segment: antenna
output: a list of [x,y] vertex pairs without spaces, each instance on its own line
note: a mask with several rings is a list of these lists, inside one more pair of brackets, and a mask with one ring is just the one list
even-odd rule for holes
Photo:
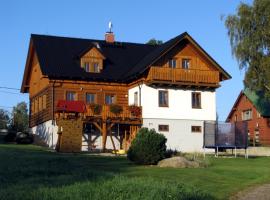
[[112,30],[113,25],[111,21],[109,21],[109,31],[111,34]]

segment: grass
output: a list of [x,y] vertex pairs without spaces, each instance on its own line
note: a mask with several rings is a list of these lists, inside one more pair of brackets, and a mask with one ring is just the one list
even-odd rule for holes
[[264,183],[270,182],[270,158],[253,158],[246,160],[243,158],[209,158],[212,164],[209,168],[191,169],[183,169],[161,168],[153,166],[138,166],[131,163],[124,157],[103,157],[80,154],[62,154],[51,152],[44,148],[31,145],[8,145],[0,144],[0,199],[8,199],[12,200],[21,199],[51,199],[120,199],[210,199],[227,199],[234,193],[247,187]]

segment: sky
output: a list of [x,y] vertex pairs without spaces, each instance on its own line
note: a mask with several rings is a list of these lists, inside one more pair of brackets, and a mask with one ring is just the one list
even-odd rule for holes
[[[236,59],[232,56],[230,43],[222,16],[236,13],[240,1],[236,0],[150,0],[113,0],[48,0],[44,1],[38,0],[0,0],[0,107],[10,111],[13,106],[22,101],[29,102],[29,98],[28,94],[20,94],[19,90],[3,89],[6,87],[20,89],[26,60],[29,42],[31,33],[94,39],[104,39],[105,32],[108,31],[108,22],[112,21],[113,25],[113,29],[117,41],[144,43],[153,38],[160,40],[166,41],[186,31],[232,76],[232,79],[222,82],[221,86],[217,91],[217,110],[220,120],[225,120],[230,110],[243,86],[244,71],[240,71]],[[241,2],[252,4],[252,0],[242,0]]]

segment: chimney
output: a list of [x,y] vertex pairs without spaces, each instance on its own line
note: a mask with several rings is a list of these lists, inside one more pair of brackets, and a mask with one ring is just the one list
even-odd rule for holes
[[114,43],[115,42],[114,35],[112,31],[112,27],[113,27],[111,20],[109,23],[109,30],[110,31],[106,32],[105,37],[105,41],[108,43]]
[[114,33],[112,32],[106,32],[105,37],[105,41],[108,43],[114,43],[115,42]]

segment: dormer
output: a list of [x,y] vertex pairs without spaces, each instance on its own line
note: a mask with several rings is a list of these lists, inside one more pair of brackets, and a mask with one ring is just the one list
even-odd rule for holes
[[[103,62],[105,59],[105,57],[97,47],[93,46],[85,52],[84,52],[80,58],[80,65],[86,72],[95,73],[99,73],[102,71],[103,67]],[[98,43],[97,46],[99,46]]]

